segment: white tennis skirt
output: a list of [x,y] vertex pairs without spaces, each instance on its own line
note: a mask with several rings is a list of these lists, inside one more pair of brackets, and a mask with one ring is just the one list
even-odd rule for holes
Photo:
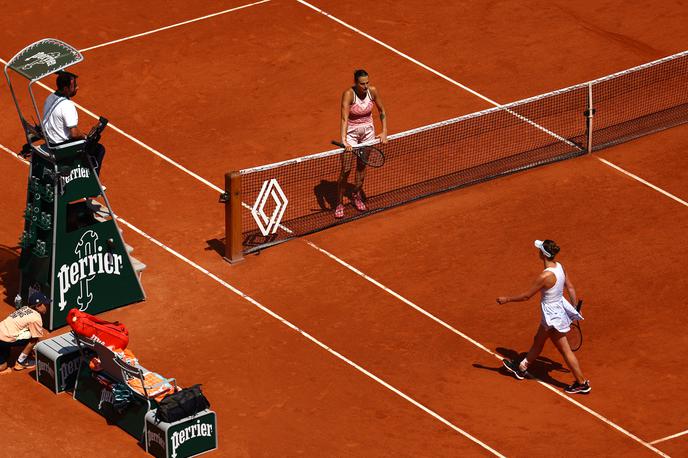
[[562,296],[561,301],[545,303],[541,303],[541,324],[549,329],[555,329],[562,333],[567,333],[570,329],[572,322],[582,320],[584,319],[580,313],[564,298]]

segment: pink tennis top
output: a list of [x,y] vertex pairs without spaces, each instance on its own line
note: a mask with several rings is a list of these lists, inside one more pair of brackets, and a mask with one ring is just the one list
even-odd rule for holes
[[360,99],[357,95],[355,90],[353,90],[354,94],[354,100],[350,108],[347,122],[348,126],[372,125],[373,121],[372,117],[373,101],[369,91],[366,91],[366,95],[364,99]]

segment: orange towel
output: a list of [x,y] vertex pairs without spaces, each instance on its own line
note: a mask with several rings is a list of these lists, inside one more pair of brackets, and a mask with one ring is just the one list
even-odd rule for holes
[[[144,374],[144,384],[149,398],[153,398],[157,400],[174,391],[174,387],[169,383],[167,379],[156,373],[152,372],[148,372]],[[143,396],[144,392],[141,382],[138,378],[134,378],[127,381],[128,384],[132,390],[134,390]]]

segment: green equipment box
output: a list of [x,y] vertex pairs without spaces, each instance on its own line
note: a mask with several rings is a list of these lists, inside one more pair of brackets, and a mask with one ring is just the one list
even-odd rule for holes
[[76,341],[71,333],[67,333],[45,340],[41,341],[35,346],[36,358],[36,378],[38,382],[44,385],[57,394],[66,391],[71,391],[74,387],[79,367],[79,359],[80,355]]
[[193,416],[185,418],[174,423],[158,422],[155,419],[156,410],[152,410],[146,414],[146,446],[148,453],[159,458],[179,458],[192,457],[218,448],[217,433],[217,423],[215,411],[205,410]]

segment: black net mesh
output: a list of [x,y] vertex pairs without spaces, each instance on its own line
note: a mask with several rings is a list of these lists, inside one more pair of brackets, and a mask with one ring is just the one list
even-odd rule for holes
[[[350,202],[354,188],[356,166],[352,154],[336,150],[270,165],[241,171],[242,221],[244,252],[248,253],[292,238],[317,231],[427,196],[485,181],[522,170],[584,154],[589,149],[586,112],[589,108],[589,92],[591,87],[595,116],[593,120],[592,149],[596,150],[688,121],[688,53],[682,53],[659,61],[591,82],[391,136],[387,145],[380,146],[387,161],[382,168],[366,167],[362,193],[368,211],[359,212]],[[345,213],[341,220],[333,217],[337,202],[337,182],[344,163],[352,164],[347,182],[343,184]]]
[[596,110],[593,122],[593,149],[597,150],[678,125],[688,121],[688,55],[682,53],[670,58],[593,82],[593,104]]
[[[366,168],[362,194],[368,210],[360,213],[349,202],[354,186],[356,172],[351,153],[337,151],[311,158],[286,162],[278,166],[242,172],[241,200],[246,204],[242,223],[245,253],[287,239],[316,231],[433,194],[476,183],[520,170],[581,154],[584,150],[587,87],[578,87],[418,129],[394,136],[382,147],[387,161],[382,168]],[[352,164],[348,181],[344,186],[345,217],[340,219],[334,217],[333,211],[337,203],[337,182],[344,160]],[[274,221],[283,210],[283,216],[275,229]],[[255,218],[261,221],[261,228]]]

